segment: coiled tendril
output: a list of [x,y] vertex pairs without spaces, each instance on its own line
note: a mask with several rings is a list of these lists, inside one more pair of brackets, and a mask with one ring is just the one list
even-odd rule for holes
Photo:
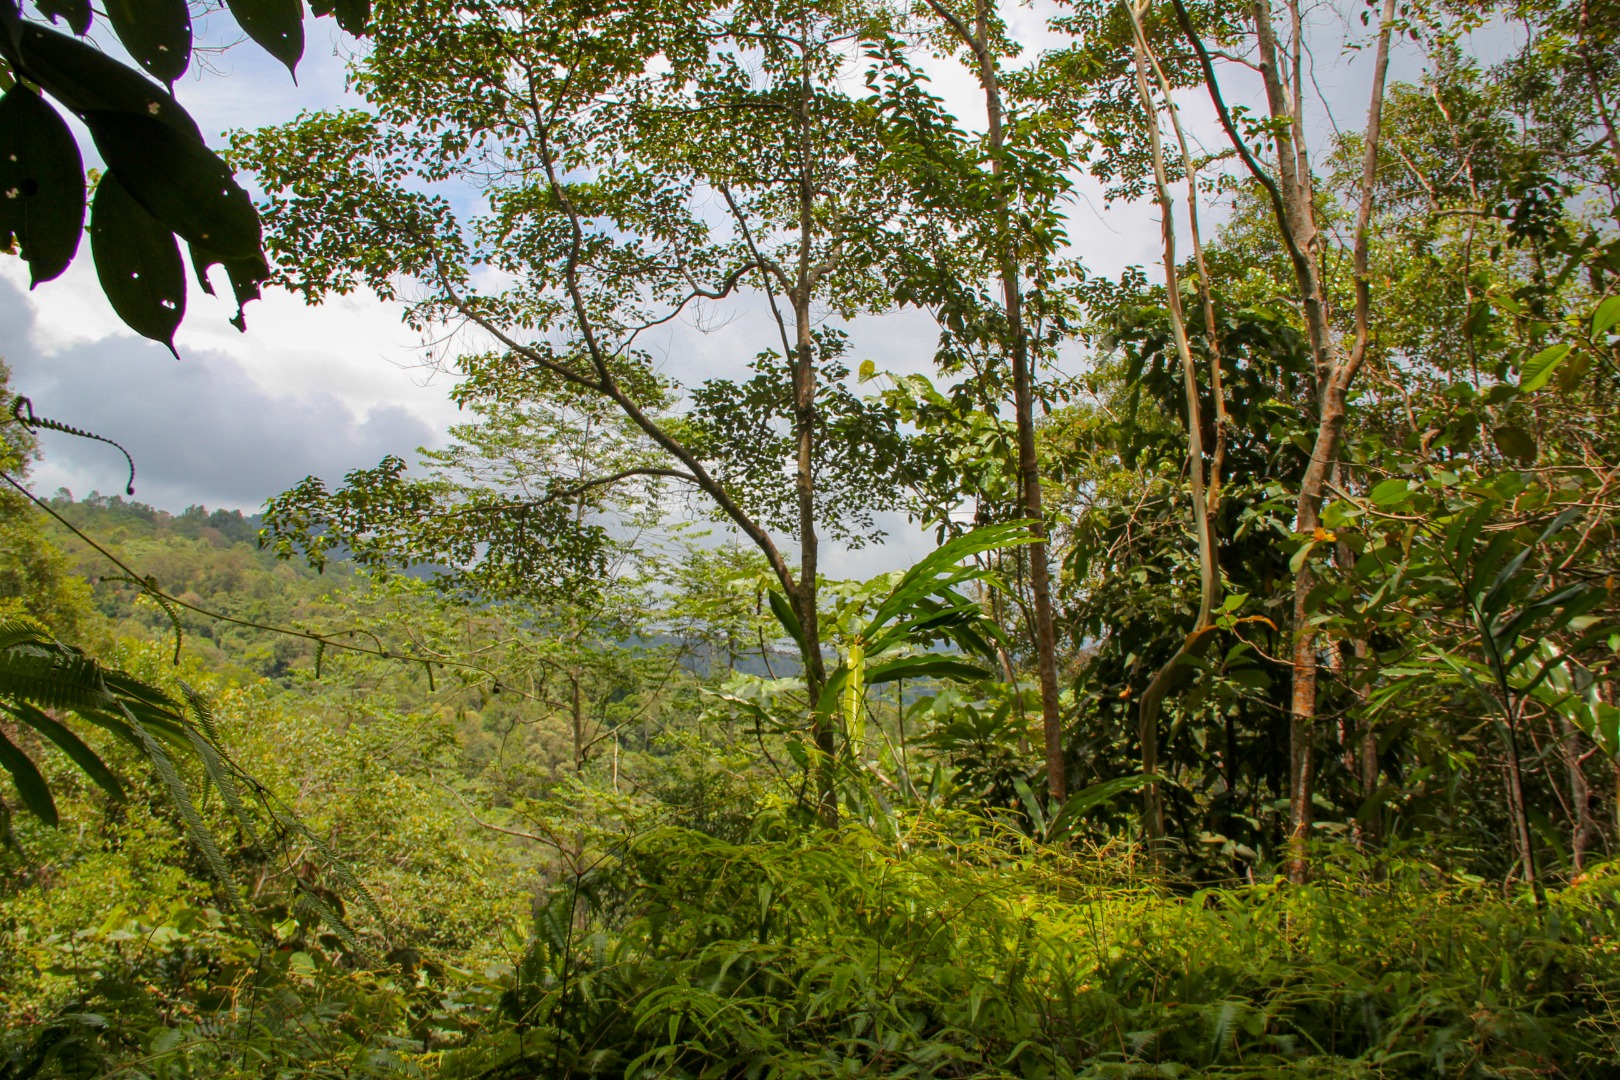
[[122,445],[112,439],[47,418],[37,416],[28,397],[18,394],[12,404],[12,414],[15,420],[31,431],[42,428],[102,442],[112,446],[123,454],[128,464],[129,472],[126,495],[133,496],[135,492],[134,483],[136,469],[131,455]]

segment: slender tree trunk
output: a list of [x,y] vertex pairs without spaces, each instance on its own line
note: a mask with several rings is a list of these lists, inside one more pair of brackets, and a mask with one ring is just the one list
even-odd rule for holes
[[1591,811],[1591,797],[1590,786],[1584,771],[1584,736],[1567,717],[1560,716],[1560,747],[1566,768],[1572,809],[1571,851],[1574,868],[1578,871],[1582,870],[1596,830]]
[[996,58],[990,46],[990,0],[976,0],[974,24],[971,28],[936,0],[929,4],[972,52],[985,99],[992,174],[998,183],[995,196],[997,263],[1006,318],[1013,381],[1021,510],[1039,540],[1030,546],[1030,582],[1033,605],[1033,633],[1041,698],[1048,791],[1055,801],[1067,796],[1067,775],[1060,709],[1049,559],[1034,419],[1033,366],[1025,321],[1019,245],[1012,226],[1008,195],[1000,183],[1004,177],[1004,111]]
[[834,777],[835,738],[830,718],[815,708],[827,678],[819,640],[818,590],[818,539],[816,521],[814,462],[817,420],[816,413],[817,369],[811,318],[811,302],[814,285],[813,255],[815,179],[813,175],[813,149],[810,125],[811,87],[807,63],[801,83],[799,168],[800,234],[797,280],[792,300],[796,336],[793,366],[794,431],[796,447],[795,486],[799,523],[800,562],[797,594],[793,597],[805,638],[806,690],[812,717],[812,737],[816,750],[816,779],[819,815],[826,824],[836,824],[838,811]]
[[1505,772],[1508,802],[1524,881],[1533,887],[1537,885],[1538,877],[1532,837],[1530,833],[1524,791],[1522,769],[1517,734],[1511,722],[1507,727],[1507,741],[1508,759]]
[[585,760],[585,730],[582,695],[579,677],[571,673],[569,677],[570,689],[570,708],[574,753],[574,765],[576,773],[583,771]]
[[[1367,121],[1354,252],[1356,339],[1350,355],[1344,358],[1330,326],[1322,273],[1320,237],[1314,214],[1314,184],[1303,139],[1301,21],[1298,0],[1289,0],[1293,40],[1291,72],[1292,93],[1287,87],[1269,0],[1254,0],[1254,23],[1269,111],[1274,121],[1279,179],[1274,190],[1279,209],[1279,225],[1289,239],[1307,334],[1315,364],[1318,392],[1318,430],[1296,504],[1295,532],[1307,541],[1322,537],[1320,511],[1342,443],[1349,390],[1370,343],[1370,230],[1384,94],[1395,11],[1395,0],[1384,0]],[[1318,580],[1308,558],[1295,574],[1291,665],[1293,677],[1290,709],[1289,878],[1303,883],[1309,871],[1307,847],[1312,818],[1318,650],[1310,599]]]
[[[1378,791],[1380,768],[1376,727],[1371,717],[1364,714],[1359,722],[1357,760],[1361,793],[1364,802],[1372,799]],[[1372,809],[1362,824],[1362,839],[1368,847],[1375,847],[1382,843],[1383,812],[1381,806]],[[1359,675],[1364,679],[1370,652],[1368,642],[1363,638],[1355,638],[1352,643]]]
[[[1143,834],[1150,846],[1157,846],[1165,834],[1163,795],[1159,781],[1158,724],[1161,705],[1185,659],[1205,647],[1212,629],[1212,619],[1220,588],[1219,571],[1213,539],[1209,497],[1205,488],[1205,459],[1197,375],[1181,303],[1175,241],[1174,211],[1159,126],[1159,112],[1147,79],[1151,57],[1141,19],[1148,3],[1128,7],[1133,23],[1137,89],[1144,110],[1153,164],[1157,200],[1161,209],[1161,234],[1166,287],[1166,304],[1182,372],[1187,415],[1188,443],[1188,470],[1192,500],[1192,516],[1200,563],[1200,603],[1193,627],[1169,661],[1160,668],[1139,701],[1139,731],[1144,775],[1149,779],[1143,790]],[[1167,98],[1165,108],[1174,110],[1174,103]]]

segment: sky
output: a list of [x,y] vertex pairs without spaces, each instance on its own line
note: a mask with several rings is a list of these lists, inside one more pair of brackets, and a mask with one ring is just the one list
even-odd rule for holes
[[[448,399],[449,377],[423,367],[418,336],[401,324],[401,307],[364,292],[313,307],[275,289],[248,306],[246,334],[227,324],[235,306],[191,288],[185,320],[177,337],[178,356],[125,330],[101,297],[86,243],[67,274],[30,292],[22,260],[0,255],[0,357],[11,366],[14,391],[30,396],[35,412],[115,439],[136,461],[135,499],[175,512],[193,504],[255,511],[268,497],[313,474],[332,482],[391,453],[410,459],[416,447],[441,445],[458,412]],[[296,86],[283,67],[250,44],[202,54],[175,90],[215,146],[223,146],[225,130],[284,122],[302,111],[356,104],[344,87],[344,57],[357,47],[328,20],[310,20]],[[696,317],[673,322],[645,341],[668,375],[684,381],[742,374],[748,359],[775,338],[760,304],[714,326]],[[1153,265],[1159,252],[1158,211],[1146,203],[1106,206],[1097,185],[1086,180],[1078,186],[1071,213],[1070,239],[1091,273],[1114,276],[1130,265]],[[124,458],[106,445],[47,432],[31,480],[37,492],[121,493],[127,480]],[[914,311],[862,322],[853,343],[857,360],[871,357],[886,371],[927,371],[936,333],[927,315]],[[895,513],[881,515],[890,543],[852,553],[834,546],[824,561],[830,577],[863,576],[908,564],[931,547],[931,539]],[[1360,127],[1370,57],[1343,51],[1314,59],[1320,99],[1347,129]],[[1010,8],[1011,29],[1030,56],[1061,41],[1045,27],[1049,2]],[[972,76],[961,70],[937,75],[934,87],[961,118],[983,115]],[[1180,103],[1193,138],[1215,147],[1221,141],[1206,97],[1192,94]],[[217,19],[199,23],[199,43],[220,46],[235,29]],[[1417,73],[1417,53],[1397,50],[1392,77],[1409,79]],[[1344,24],[1334,9],[1323,7],[1313,16],[1333,28]],[[1220,219],[1220,207],[1205,207],[1206,227]],[[1332,131],[1324,115],[1316,137]]]

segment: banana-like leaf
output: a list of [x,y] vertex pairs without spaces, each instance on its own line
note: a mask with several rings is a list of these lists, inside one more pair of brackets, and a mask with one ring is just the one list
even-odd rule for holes
[[[1143,774],[1113,778],[1091,785],[1070,796],[1052,819],[1045,838],[1052,842],[1070,834],[1078,824],[1082,816],[1091,810],[1120,796],[1143,787],[1152,782],[1153,778]],[[1159,777],[1159,783],[1166,783],[1165,778]]]
[[864,680],[871,686],[908,678],[944,678],[971,681],[993,678],[993,672],[984,666],[956,657],[937,655],[924,655],[899,658],[868,667]]
[[869,631],[878,629],[927,595],[976,575],[977,570],[961,570],[953,574],[962,560],[990,550],[1038,542],[1038,538],[1030,531],[1028,522],[1019,521],[983,527],[949,541],[912,566],[873,616],[868,626]]

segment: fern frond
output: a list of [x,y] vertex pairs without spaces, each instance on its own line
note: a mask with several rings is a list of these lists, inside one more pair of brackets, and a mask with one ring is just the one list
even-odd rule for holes
[[322,922],[330,928],[357,959],[370,966],[370,957],[347,922],[319,894],[300,878],[295,878],[294,882],[300,894],[300,904],[316,914]]
[[347,891],[359,898],[379,927],[386,928],[387,924],[376,901],[343,860],[337,857],[320,837],[295,816],[288,814],[276,814],[277,821],[284,827],[298,834],[308,841],[319,855],[325,867]]
[[39,636],[25,638],[13,633],[10,645],[0,650],[0,697],[25,701],[44,708],[106,708],[111,702],[111,696],[102,678],[102,668],[79,650]]
[[235,818],[243,836],[254,848],[259,846],[259,835],[237,788],[237,780],[217,748],[219,744],[219,728],[214,723],[214,713],[204,697],[184,683],[180,683],[180,689],[191,704],[191,709],[203,726],[207,736],[190,726],[186,727],[186,737],[190,738],[190,746],[203,761],[203,771]]
[[179,811],[188,833],[207,862],[229,906],[240,907],[234,883],[216,839],[196,809],[189,790],[162,745],[142,724],[131,711],[119,704],[131,727],[140,738],[147,755],[157,770],[167,789],[171,800]]

